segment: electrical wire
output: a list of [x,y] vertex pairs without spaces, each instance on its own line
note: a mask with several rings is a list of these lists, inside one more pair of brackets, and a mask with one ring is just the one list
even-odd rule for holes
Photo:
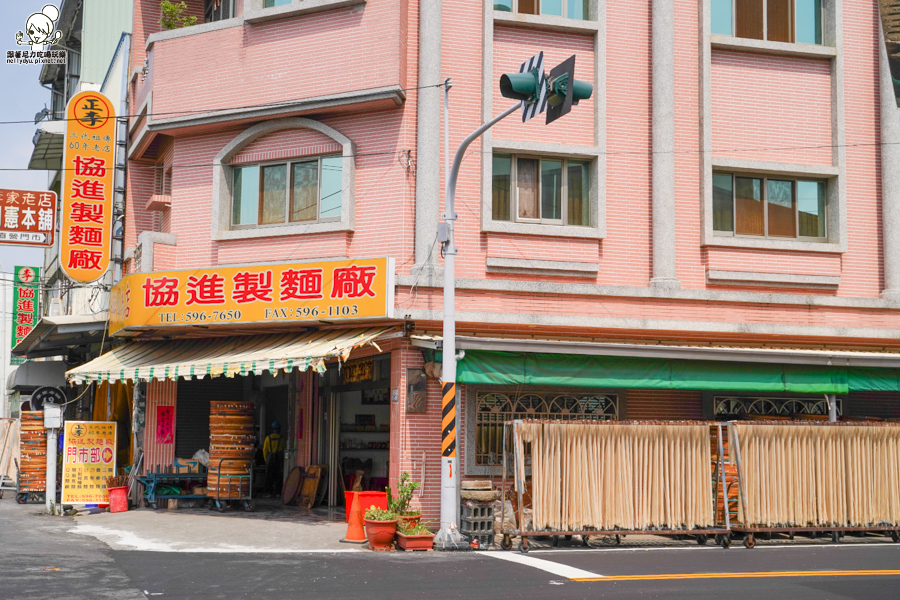
[[[171,111],[152,113],[146,113],[122,115],[116,115],[113,119],[139,118],[153,116],[187,114],[199,114],[211,112],[215,112],[258,109],[262,110],[291,105],[308,99],[304,98],[264,104],[247,105],[232,107],[228,107],[211,109],[207,108],[197,109],[190,109],[179,111]],[[442,82],[438,84],[405,88],[400,88],[395,91],[402,91],[402,92],[433,88],[442,87],[446,84]],[[0,125],[35,124],[33,119],[28,120],[16,121],[0,121]],[[75,118],[63,118],[59,119],[53,119],[49,121],[61,121],[80,120]]]
[[[643,151],[632,151],[628,150],[599,152],[598,156],[641,156],[664,155],[719,154],[757,152],[774,152],[825,149],[843,148],[848,149],[900,145],[900,142],[884,142],[842,144],[838,145],[793,146],[775,147],[753,147],[703,150],[699,149],[660,151],[647,150]],[[195,168],[207,168],[219,165],[213,163],[195,163],[180,165],[174,164],[165,166],[166,170],[176,168],[182,169]],[[342,155],[343,158],[353,158],[397,154],[397,150]],[[45,169],[15,168],[0,168],[0,172],[5,171],[69,171],[75,168]],[[159,170],[161,165],[142,165],[134,163],[129,165],[128,169]],[[469,153],[494,154],[495,150],[487,151],[473,150]],[[413,157],[416,150],[401,150],[402,153],[409,153]]]

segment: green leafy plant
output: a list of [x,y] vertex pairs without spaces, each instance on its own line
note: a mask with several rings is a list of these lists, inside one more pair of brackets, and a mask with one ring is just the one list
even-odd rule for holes
[[181,27],[187,27],[197,24],[197,16],[183,16],[184,11],[188,8],[186,2],[174,3],[169,0],[163,0],[160,5],[162,15],[159,23],[164,29],[169,30]]
[[404,535],[410,536],[417,535],[428,535],[434,533],[426,526],[434,521],[419,522],[412,525],[401,521],[399,525],[399,531]]
[[414,492],[420,487],[419,483],[411,480],[410,476],[407,472],[403,472],[400,476],[397,489],[397,498],[393,497],[390,487],[386,488],[389,510],[390,510],[401,516],[414,516],[421,513],[417,510],[410,510],[409,506]]
[[392,521],[397,520],[397,514],[389,510],[384,510],[373,505],[365,511],[365,519],[373,521]]

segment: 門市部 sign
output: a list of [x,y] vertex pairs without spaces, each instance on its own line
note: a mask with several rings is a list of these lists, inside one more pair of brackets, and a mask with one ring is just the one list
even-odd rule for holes
[[61,192],[63,196],[59,262],[62,270],[70,279],[80,282],[91,282],[100,278],[107,270],[110,260],[113,214],[116,126],[114,109],[110,100],[98,92],[89,91],[76,94],[68,104]]
[[116,475],[117,429],[117,422],[89,422],[67,421],[64,426],[62,502],[78,504],[108,502],[107,478]]
[[329,322],[393,317],[394,267],[393,258],[368,258],[333,261],[221,267],[192,270],[133,274],[125,277],[112,290],[109,331],[113,334],[124,329],[222,325],[256,323],[281,323],[322,320]]
[[51,247],[54,242],[54,233],[56,224],[57,196],[55,192],[44,191],[0,189],[0,244],[10,244],[30,246]]

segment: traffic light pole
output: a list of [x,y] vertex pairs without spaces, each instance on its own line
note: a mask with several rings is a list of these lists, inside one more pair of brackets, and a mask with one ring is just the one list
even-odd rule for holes
[[[497,117],[479,127],[463,141],[456,152],[446,183],[445,202],[445,213],[441,216],[446,225],[446,233],[442,246],[445,261],[444,268],[444,303],[442,379],[442,416],[441,497],[440,525],[442,532],[459,526],[459,467],[457,453],[457,391],[456,384],[457,362],[455,339],[455,259],[457,252],[454,242],[454,223],[457,218],[455,211],[455,194],[459,170],[466,151],[470,144],[497,123],[522,107],[522,100]],[[449,90],[445,87],[445,111],[447,111],[447,99]]]

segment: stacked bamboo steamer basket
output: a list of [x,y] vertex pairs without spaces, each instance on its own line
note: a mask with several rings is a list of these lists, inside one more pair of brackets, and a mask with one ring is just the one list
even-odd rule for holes
[[19,492],[46,492],[47,444],[43,412],[31,411],[23,411],[21,415],[20,438],[20,449],[21,457],[19,469]]
[[[248,476],[252,470],[255,438],[253,424],[254,402],[212,401],[210,412],[210,457],[208,477],[208,496],[212,498],[234,499],[250,497],[250,479],[237,479],[236,476]],[[227,459],[222,462],[220,472],[220,463],[221,459]]]

